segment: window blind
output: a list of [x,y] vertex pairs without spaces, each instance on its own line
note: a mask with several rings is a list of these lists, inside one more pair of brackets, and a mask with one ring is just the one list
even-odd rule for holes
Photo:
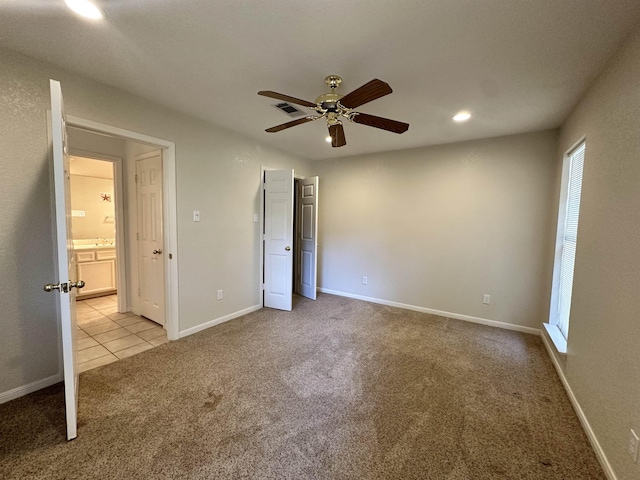
[[585,149],[584,142],[569,154],[569,180],[567,192],[567,200],[565,216],[560,272],[559,298],[558,305],[557,324],[564,336],[568,337],[575,258],[581,194],[581,189]]

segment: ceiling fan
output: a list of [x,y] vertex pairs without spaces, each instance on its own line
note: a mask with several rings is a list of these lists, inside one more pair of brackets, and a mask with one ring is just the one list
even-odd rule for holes
[[322,118],[326,118],[332,146],[339,147],[346,145],[346,140],[341,117],[353,122],[381,129],[400,134],[408,130],[409,124],[381,117],[353,111],[352,109],[379,98],[392,93],[391,87],[386,83],[377,79],[371,81],[344,96],[335,92],[342,82],[342,77],[335,75],[325,77],[325,82],[331,89],[330,93],[323,94],[316,98],[315,103],[271,91],[259,91],[257,94],[307,107],[315,111],[319,115],[311,115],[266,129],[266,132],[273,133],[298,125],[313,121]]

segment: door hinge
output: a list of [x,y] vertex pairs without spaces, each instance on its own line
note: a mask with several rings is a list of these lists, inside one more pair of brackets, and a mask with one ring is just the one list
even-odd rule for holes
[[138,290],[138,296],[141,296],[141,291],[139,287]]
[[265,289],[265,285],[263,282],[261,285],[261,290],[264,291]]
[[134,179],[134,181],[137,185],[138,181],[138,174],[135,174]]
[[137,232],[136,235],[136,240],[139,240],[139,232]]

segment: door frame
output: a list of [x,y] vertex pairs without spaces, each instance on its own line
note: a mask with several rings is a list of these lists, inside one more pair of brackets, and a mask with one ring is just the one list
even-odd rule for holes
[[114,186],[115,218],[116,240],[116,266],[118,293],[117,297],[118,311],[122,313],[126,311],[128,303],[128,293],[127,274],[125,252],[126,225],[124,211],[123,164],[123,158],[115,156],[69,147],[69,155],[93,160],[104,161],[112,163],[114,170],[113,182]]
[[[264,248],[264,221],[265,213],[264,190],[264,185],[265,171],[281,170],[283,168],[277,168],[266,166],[261,166],[260,172],[259,191],[260,202],[259,225],[258,237],[260,248],[258,293],[260,301],[259,303],[262,308],[264,308]],[[295,185],[295,180],[299,180],[307,177],[297,174],[293,168],[294,174],[294,187]],[[294,240],[295,238],[295,228],[297,223],[294,215]],[[294,256],[293,268],[295,273],[295,254]]]
[[177,226],[176,174],[175,143],[162,139],[77,117],[69,115],[67,119],[67,125],[98,133],[105,134],[150,145],[161,149],[162,153],[163,185],[163,203],[164,243],[168,254],[164,256],[165,278],[165,304],[167,336],[169,340],[179,340],[179,308],[178,285]]

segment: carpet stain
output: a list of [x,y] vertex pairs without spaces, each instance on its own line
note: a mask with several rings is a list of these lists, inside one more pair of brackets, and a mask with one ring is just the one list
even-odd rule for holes
[[223,394],[217,395],[210,393],[209,396],[212,397],[212,401],[206,401],[204,404],[204,408],[207,410],[212,411],[216,410],[216,409],[220,403],[223,397]]

